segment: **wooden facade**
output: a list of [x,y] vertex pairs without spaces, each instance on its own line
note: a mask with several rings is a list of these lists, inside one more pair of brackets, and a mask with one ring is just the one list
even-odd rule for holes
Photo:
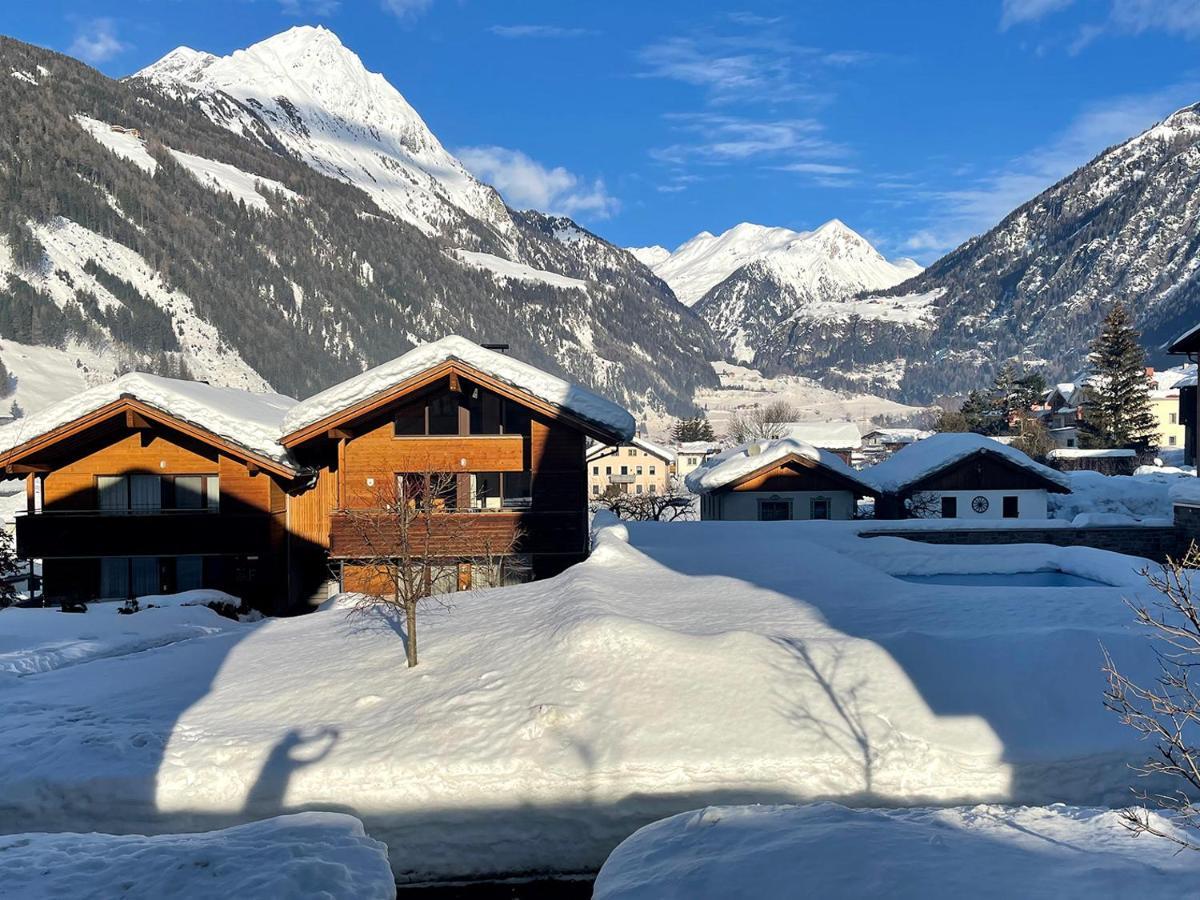
[[[383,494],[438,482],[450,488],[419,501],[434,512],[425,551],[460,567],[459,587],[467,587],[480,559],[503,556],[506,579],[524,570],[536,577],[551,575],[586,557],[588,546],[585,445],[589,438],[617,443],[624,438],[452,360],[279,439],[287,459],[266,458],[128,395],[0,454],[0,474],[26,479],[27,508],[17,519],[18,554],[43,560],[43,593],[48,601],[69,601],[163,593],[199,586],[221,589],[271,613],[311,605],[333,577],[352,589],[365,558],[380,552],[379,541],[367,548],[356,522],[379,505]],[[403,535],[398,527],[383,537],[385,552],[401,554]]]

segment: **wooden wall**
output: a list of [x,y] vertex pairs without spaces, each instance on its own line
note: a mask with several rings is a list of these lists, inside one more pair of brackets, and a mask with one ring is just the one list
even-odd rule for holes
[[743,492],[824,492],[853,490],[856,485],[823,467],[818,466],[809,468],[795,463],[783,463],[733,487],[732,491]]

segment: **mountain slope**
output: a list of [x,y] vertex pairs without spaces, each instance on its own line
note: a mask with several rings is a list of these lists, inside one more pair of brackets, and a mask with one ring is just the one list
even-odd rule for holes
[[980,385],[1008,358],[1043,367],[1050,379],[1081,368],[1103,315],[1114,300],[1126,303],[1134,312],[1154,364],[1160,365],[1168,359],[1156,348],[1200,318],[1200,106],[1183,108],[1141,135],[1108,150],[1006,217],[998,226],[953,251],[913,279],[872,299],[911,302],[913,297],[929,296],[929,328],[907,360],[901,386],[906,397],[919,398]]
[[[305,395],[446,332],[511,344],[515,355],[598,389],[633,408],[690,409],[694,390],[717,383],[707,359],[718,356],[708,330],[650,271],[625,252],[570,222],[502,207],[490,221],[478,220],[431,188],[428,208],[439,212],[420,227],[341,178],[321,174],[240,101],[225,93],[193,94],[182,101],[144,78],[116,83],[68,57],[0,38],[0,341],[61,348],[64,359],[87,359],[92,379],[135,367]],[[458,250],[526,267],[533,277],[520,278],[463,260]],[[237,111],[238,128],[213,123],[217,109]],[[111,361],[111,372],[97,370],[96,357]],[[496,197],[484,185],[467,195]],[[430,233],[433,224],[446,224],[447,233]]]

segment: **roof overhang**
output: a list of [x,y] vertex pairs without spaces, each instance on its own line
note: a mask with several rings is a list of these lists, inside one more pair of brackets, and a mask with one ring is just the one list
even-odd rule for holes
[[880,491],[856,479],[848,477],[843,473],[809,457],[794,453],[790,453],[782,457],[766,462],[761,466],[719,487],[713,489],[707,493],[719,493],[733,490],[771,470],[792,464],[811,469],[819,468],[830,477],[844,483],[848,489],[864,496],[879,497]]
[[117,416],[125,416],[126,422],[132,428],[142,427],[151,422],[176,431],[215,448],[252,466],[284,478],[292,478],[299,474],[297,470],[272,458],[257,453],[203,428],[182,420],[131,396],[123,396],[101,407],[6,451],[0,452],[0,469],[11,474],[29,457],[102,424]]
[[1003,454],[986,448],[978,448],[968,454],[925,473],[919,478],[900,486],[894,493],[900,494],[920,490],[923,482],[943,472],[968,463],[982,456],[989,457],[1005,466],[1042,482],[1046,490],[1053,493],[1072,493],[1070,488],[1032,469],[1015,462]]
[[1166,344],[1164,348],[1169,354],[1193,354],[1200,353],[1200,325],[1196,325]]
[[406,396],[452,376],[464,378],[501,396],[530,408],[546,416],[563,422],[606,445],[618,444],[627,440],[627,436],[573,414],[567,410],[490,376],[457,359],[449,359],[312,423],[283,436],[280,442],[286,448],[291,449],[328,435],[330,431],[343,428],[354,421],[382,409]]

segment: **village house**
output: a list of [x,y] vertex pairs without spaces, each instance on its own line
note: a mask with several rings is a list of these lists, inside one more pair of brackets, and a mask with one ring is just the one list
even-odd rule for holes
[[586,456],[588,497],[593,499],[612,494],[665,494],[670,486],[671,470],[674,463],[674,452],[639,437],[634,437],[627,442],[617,446],[595,443],[588,448]]
[[875,428],[862,436],[862,448],[864,457],[869,461],[874,462],[880,461],[906,446],[930,436],[935,432],[914,428]]
[[675,450],[674,474],[682,483],[688,475],[707,460],[721,450],[720,445],[711,441],[682,442]]
[[833,421],[831,422],[794,422],[784,424],[781,436],[793,439],[830,452],[841,458],[844,463],[851,464],[863,446],[861,432],[857,425],[850,421]]
[[1185,365],[1158,371],[1150,370],[1150,408],[1158,423],[1157,446],[1160,452],[1176,450],[1182,452],[1186,442],[1186,433],[1180,413],[1180,384],[1194,383],[1195,366]]
[[685,483],[691,492],[700,495],[701,520],[770,521],[828,519],[848,520],[854,517],[859,498],[876,496],[876,491],[837,455],[793,438],[782,438],[772,441],[754,442],[727,450],[711,458],[689,475]]
[[[500,552],[502,578],[549,576],[586,557],[588,546],[584,445],[588,439],[616,444],[632,437],[633,419],[614,403],[526,364],[454,336],[426,345],[298,403],[292,399],[139,374],[129,375],[25,418],[0,431],[0,473],[26,479],[27,508],[17,519],[18,552],[24,557],[42,559],[47,599],[115,599],[201,587],[218,588],[274,612],[322,598],[330,590],[363,588],[363,558],[399,552],[397,536],[365,545],[355,515],[378,507],[385,492],[437,511],[438,553],[459,563],[458,587],[470,587],[478,558]],[[428,496],[435,475],[440,493]]]
[[1049,516],[1048,499],[1050,493],[1070,493],[1070,482],[1064,474],[1034,461],[1023,452],[985,436],[969,433],[941,433],[905,447],[886,460],[864,471],[862,475],[881,494],[876,506],[876,517],[884,519],[917,518],[941,518],[984,522],[999,519],[1045,519]]
[[1078,447],[1080,426],[1084,418],[1087,401],[1088,387],[1088,377],[1082,376],[1074,381],[1057,384],[1047,392],[1041,417],[1045,423],[1056,448],[1070,449]]
[[[1197,388],[1197,376],[1194,372],[1176,381],[1174,386],[1179,394],[1179,421],[1184,431],[1184,465],[1195,465],[1197,458],[1197,423],[1200,418],[1200,392]],[[1196,325],[1165,345],[1165,349],[1171,354],[1184,356],[1194,365],[1200,358],[1200,325]]]

